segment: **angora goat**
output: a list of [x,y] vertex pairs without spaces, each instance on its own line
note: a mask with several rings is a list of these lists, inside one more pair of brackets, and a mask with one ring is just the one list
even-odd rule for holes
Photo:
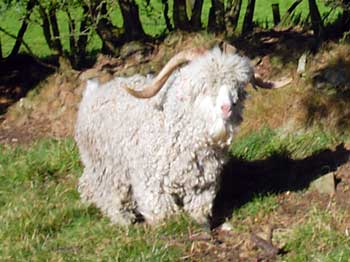
[[[244,88],[249,81],[254,80],[253,69],[248,59],[232,52],[222,51],[217,47],[209,51],[195,49],[181,52],[172,58],[155,79],[152,79],[137,75],[129,78],[117,78],[103,85],[95,81],[89,81],[80,105],[76,127],[76,139],[85,169],[79,183],[78,189],[83,199],[96,205],[116,224],[131,224],[141,217],[148,223],[154,223],[182,210],[186,212],[200,223],[209,223],[212,212],[213,201],[219,188],[220,176],[223,165],[227,159],[227,149],[242,119],[242,112],[245,95]],[[132,86],[139,87],[133,90]]]

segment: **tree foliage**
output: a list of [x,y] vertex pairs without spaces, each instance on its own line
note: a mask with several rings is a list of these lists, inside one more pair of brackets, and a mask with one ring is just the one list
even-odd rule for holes
[[326,5],[330,6],[334,8],[340,8],[342,9],[342,13],[340,17],[339,25],[338,25],[341,29],[341,31],[346,32],[350,31],[350,0],[324,0]]
[[[31,53],[30,47],[24,40],[24,36],[28,27],[31,23],[40,25],[47,45],[55,55],[59,57],[74,67],[80,67],[87,55],[87,47],[90,40],[94,35],[99,37],[102,43],[102,52],[118,56],[122,44],[132,41],[151,41],[155,38],[146,34],[144,30],[144,25],[140,14],[145,15],[144,9],[151,8],[157,8],[164,21],[164,32],[175,30],[194,31],[205,30],[233,35],[232,34],[240,29],[238,25],[239,17],[244,16],[242,33],[248,33],[252,31],[255,25],[254,20],[254,13],[256,0],[248,0],[246,9],[242,11],[242,0],[148,0],[144,1],[136,0],[2,0],[0,4],[0,13],[14,7],[22,12],[21,24],[17,33],[9,32],[0,25],[0,32],[16,39],[9,56],[16,56],[23,45],[27,52]],[[323,23],[323,18],[319,11],[316,0],[308,0],[311,25],[316,37],[323,38],[326,34],[326,29]],[[341,24],[342,31],[350,31],[349,9],[350,0],[323,0],[327,5],[342,8]],[[295,9],[303,0],[296,0],[282,17],[282,23],[286,23]],[[59,20],[64,15],[66,26],[69,31],[68,35],[62,35]],[[210,5],[209,15],[205,20],[207,24],[203,21],[203,7],[206,3]],[[69,41],[68,47],[64,45],[62,40],[68,37]],[[152,16],[151,12],[146,12],[146,16]],[[116,23],[116,16],[122,23]],[[2,57],[0,38],[0,59]]]

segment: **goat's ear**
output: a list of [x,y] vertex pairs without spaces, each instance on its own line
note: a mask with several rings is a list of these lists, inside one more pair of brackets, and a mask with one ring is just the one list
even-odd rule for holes
[[224,41],[222,41],[219,45],[219,46],[223,53],[228,54],[233,54],[237,53],[237,49],[232,45]]

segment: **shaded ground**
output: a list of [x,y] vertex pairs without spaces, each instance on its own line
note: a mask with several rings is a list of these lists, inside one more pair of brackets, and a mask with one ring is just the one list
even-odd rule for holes
[[[224,170],[222,188],[216,200],[214,226],[219,225],[232,215],[233,211],[252,200],[256,195],[265,196],[277,193],[278,207],[274,213],[264,216],[247,218],[243,221],[252,233],[214,229],[210,234],[206,232],[190,232],[188,237],[193,243],[188,253],[182,260],[189,261],[275,261],[279,254],[283,253],[284,241],[275,236],[288,235],[290,226],[301,222],[313,205],[328,209],[331,203],[340,208],[350,209],[350,190],[349,149],[341,143],[335,149],[323,151],[304,159],[294,160],[284,156],[278,156],[268,159],[250,162],[232,159]],[[0,113],[8,112],[0,116],[0,144],[25,144],[44,137],[61,137],[72,136],[77,108],[86,78],[96,76],[105,81],[118,74],[133,74],[140,66],[143,73],[158,71],[165,59],[171,56],[170,48],[174,52],[192,44],[191,39],[177,40],[168,39],[168,46],[156,48],[148,57],[141,57],[137,53],[124,60],[101,57],[93,69],[85,72],[74,72],[69,76],[57,74],[47,77],[50,72],[34,66],[35,62],[22,64],[25,69],[18,71],[10,67],[6,71],[0,70]],[[262,61],[258,69],[263,76],[270,76],[273,72],[269,57],[271,53],[277,54],[283,61],[290,62],[315,44],[308,34],[294,32],[286,32],[281,35],[273,32],[265,35],[256,35],[252,39],[260,39],[260,43],[254,40],[249,41],[250,45],[236,44],[251,57],[260,56]],[[310,181],[334,170],[337,184],[335,194],[331,196],[309,191],[299,192],[307,189]],[[42,86],[38,93],[21,100],[18,100],[27,94],[29,90],[40,82]],[[181,240],[169,238],[169,242],[180,244]],[[291,113],[294,107],[285,105],[287,113]],[[288,53],[292,46],[295,57]],[[277,126],[282,124],[283,119],[277,121]],[[155,61],[155,64],[146,64],[150,60]],[[247,115],[254,120],[254,113]],[[16,100],[20,101],[9,108]],[[317,106],[313,113],[318,112]],[[339,111],[346,110],[340,107]],[[257,128],[253,124],[251,128]],[[346,100],[344,106],[348,105]]]
[[[232,213],[233,209],[238,208],[246,203],[256,195],[262,195],[277,194],[290,191],[299,191],[309,187],[310,182],[321,176],[333,171],[343,170],[337,174],[338,187],[346,187],[342,183],[348,184],[350,182],[348,178],[350,174],[343,171],[350,170],[349,162],[350,150],[346,149],[342,143],[333,150],[326,150],[306,158],[296,160],[280,156],[275,157],[263,160],[248,162],[248,161],[232,159],[225,168],[223,174],[223,186],[221,191],[216,200],[216,215],[218,219],[218,224],[222,223],[219,218],[225,219]],[[229,199],[232,201],[223,201],[223,199]]]
[[7,60],[0,60],[0,115],[4,113],[8,107],[26,95],[28,91],[32,89],[38,85],[37,84],[55,71],[51,68],[46,67],[38,63],[33,57],[26,55],[19,55]]
[[[241,232],[237,231],[226,231],[219,228],[214,229],[211,234],[201,232],[187,236],[194,242],[189,251],[188,261],[274,261],[286,252],[284,246],[293,227],[303,222],[312,208],[316,207],[323,210],[337,208],[346,210],[350,208],[350,189],[350,174],[349,157],[350,151],[341,144],[334,150],[326,150],[310,157],[304,159],[296,160],[280,157],[276,157],[264,160],[250,162],[232,159],[225,168],[223,176],[222,187],[216,200],[215,215],[215,225],[219,225],[232,215],[233,211],[247,203],[257,196],[261,197],[277,194],[277,209],[273,212],[268,212],[264,215],[258,214],[254,217],[246,217],[243,222],[245,228],[249,228],[249,233],[245,230]],[[321,194],[315,191],[308,190],[304,192],[299,190],[306,190],[311,182],[316,178],[330,171],[334,171],[337,185],[334,195]],[[336,226],[347,228],[347,222]],[[233,224],[234,229],[243,225]],[[233,220],[238,223],[243,221]]]
[[234,40],[233,43],[237,46],[239,50],[243,50],[250,58],[260,57],[272,54],[280,59],[285,64],[299,58],[303,52],[307,51],[316,52],[319,47],[319,42],[313,37],[312,32],[296,28],[288,28],[286,29],[282,28],[279,30],[277,29],[257,31],[251,34],[246,35]]

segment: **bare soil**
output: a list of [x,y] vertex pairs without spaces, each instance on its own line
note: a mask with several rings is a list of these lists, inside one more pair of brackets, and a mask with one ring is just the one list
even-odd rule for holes
[[[222,188],[216,200],[213,228],[210,232],[190,232],[187,238],[193,243],[183,261],[275,261],[284,251],[284,245],[292,226],[300,224],[313,206],[324,208],[350,208],[350,182],[349,159],[350,152],[346,145],[340,144],[334,149],[326,150],[304,159],[294,160],[282,156],[253,162],[232,159],[224,169]],[[166,59],[179,50],[193,45],[196,41],[192,35],[180,38],[175,36],[166,40],[163,45],[154,47],[153,51],[146,55],[133,54],[123,59],[100,56],[93,68],[82,72],[72,71],[68,76],[58,73],[53,74],[38,66],[35,61],[25,60],[22,67],[10,68],[1,78],[0,93],[0,131],[0,144],[29,144],[38,139],[49,137],[61,138],[73,136],[77,109],[86,80],[90,77],[98,77],[102,83],[117,75],[129,75],[139,70],[145,73],[158,71]],[[278,207],[276,211],[263,216],[247,217],[243,222],[250,232],[226,231],[216,227],[229,218],[233,211],[247,203],[256,195],[269,195],[278,194]],[[270,54],[275,51],[281,52],[282,60],[290,62],[287,51],[292,42],[295,32],[288,32],[283,36],[288,49],[283,49],[283,42],[275,40],[276,35],[267,35],[259,47],[254,44],[243,48],[248,55],[251,50],[260,50],[260,53],[253,56],[259,64],[257,68],[261,75],[268,77],[276,73],[271,65]],[[325,174],[325,165],[328,172],[333,170],[337,181],[335,195],[326,195],[306,190],[303,194],[299,190],[305,190],[314,179]],[[305,35],[300,35],[294,42],[294,52],[299,55],[303,53],[300,38],[308,39],[308,45],[315,44]],[[246,130],[257,128],[254,118],[254,111],[247,114],[252,119],[252,123],[246,123]],[[276,117],[271,126],[283,124],[285,120]],[[291,104],[286,110],[286,115],[294,110]],[[34,74],[28,68],[43,73]],[[176,239],[169,239],[169,243],[180,241]],[[37,86],[36,90],[29,92],[33,86]],[[256,102],[261,100],[250,100],[250,104]],[[288,73],[297,67],[288,68]],[[301,80],[296,76],[296,85]],[[28,82],[31,75],[35,78]],[[343,228],[347,225],[337,225]],[[201,43],[202,38],[196,42]]]

